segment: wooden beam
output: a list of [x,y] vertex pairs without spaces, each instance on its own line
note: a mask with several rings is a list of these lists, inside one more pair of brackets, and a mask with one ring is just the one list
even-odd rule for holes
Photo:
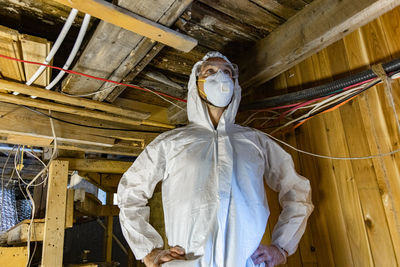
[[[30,220],[25,220],[8,230],[7,235],[7,244],[10,245],[17,245],[26,244],[28,239],[28,230],[30,222]],[[34,223],[32,224],[30,240],[32,242],[37,241],[41,241],[43,240],[44,232],[44,219],[34,219]]]
[[[143,38],[133,51],[136,53],[130,53],[113,73],[110,78],[113,80],[119,80],[132,81],[152,60],[165,46],[161,43],[155,43],[151,40],[147,38]],[[192,3],[194,0],[180,0],[178,1],[174,1],[168,9],[160,18],[157,22],[167,26],[171,26]],[[95,95],[93,99],[101,101],[105,99],[109,102],[112,102],[125,90],[126,86],[118,86]],[[103,89],[106,84],[103,84],[99,90]],[[133,66],[128,69],[124,66]],[[125,3],[119,2],[120,5]],[[157,2],[159,6],[161,2]],[[165,2],[161,3],[164,5]]]
[[132,162],[118,161],[111,160],[93,159],[84,159],[66,158],[62,158],[59,160],[68,161],[69,163],[69,169],[79,171],[85,172],[108,173],[117,174],[121,174],[125,173],[132,164]]
[[[99,216],[101,217],[114,216],[118,216],[119,212],[119,209],[117,205],[110,204],[104,205],[97,199],[97,197],[89,193],[83,191],[83,195],[79,197],[79,199],[75,204],[74,206],[77,211],[87,216],[91,216],[95,217]],[[111,196],[114,192],[110,192]]]
[[[108,216],[107,215],[106,220],[107,221],[104,241],[105,247],[105,258],[107,263],[111,263],[112,261],[112,249],[113,229],[113,216]],[[106,201],[107,205],[112,206],[114,197],[113,199],[114,194],[111,192],[107,192]]]
[[361,0],[357,1],[347,0],[315,0],[266,37],[255,44],[253,48],[249,50],[237,60],[240,68],[240,82],[242,87],[246,88],[259,86],[269,80],[334,42],[344,37],[344,36],[400,4],[399,0]]
[[10,91],[17,92],[21,94],[29,95],[33,95],[38,97],[55,101],[66,104],[73,105],[95,110],[99,110],[110,113],[131,118],[136,119],[144,119],[149,118],[150,114],[129,109],[124,109],[113,105],[100,102],[83,98],[70,97],[54,91],[43,89],[39,87],[33,86],[27,86],[27,85],[15,82],[3,80],[0,80],[0,89],[4,89]]
[[[0,53],[4,55],[21,59],[22,58],[20,44],[18,41],[18,31],[2,26],[0,26]],[[0,58],[0,71],[1,77],[15,80],[20,81],[25,81],[25,75],[22,63],[21,62],[6,60],[8,59]]]
[[68,162],[55,160],[50,163],[49,171],[48,188],[45,223],[44,229],[45,229],[43,242],[42,259],[42,267],[61,267],[63,260],[64,232],[65,225],[66,207],[67,184],[68,178]]
[[[38,62],[43,62],[50,51],[51,43],[45,39],[34,36],[23,34],[19,34],[19,41],[21,46],[22,52],[22,56],[24,60]],[[48,85],[50,81],[51,68],[46,68],[40,76],[33,83],[33,85],[44,87]],[[27,63],[23,63],[25,72],[25,77],[27,81],[32,77],[39,67],[35,65]]]
[[188,52],[197,45],[197,40],[185,35],[172,30],[171,29],[135,14],[131,12],[102,0],[88,0],[84,1],[70,0],[55,0],[55,1],[89,14],[100,19],[108,22],[120,27],[136,33],[175,48],[184,52]]
[[0,247],[0,266],[5,267],[24,267],[27,265],[28,261],[28,256],[27,247]]
[[71,228],[73,227],[74,219],[74,189],[68,189],[67,191],[67,195],[66,200],[67,204],[66,205],[65,228]]
[[[75,123],[80,123],[84,125],[90,125],[100,127],[105,127],[125,129],[138,128],[138,130],[124,131],[95,129],[73,125],[54,120],[53,121],[57,138],[57,142],[58,148],[77,151],[92,152],[135,156],[139,155],[145,146],[151,142],[159,134],[156,132],[141,132],[140,129],[149,130],[148,128],[141,126],[134,127],[134,126],[125,127],[119,124],[105,121],[67,114],[53,112],[52,115],[58,118]],[[2,143],[17,144],[22,144],[36,146],[53,146],[53,137],[50,126],[50,122],[48,118],[20,107],[5,103],[0,103],[0,139]]]
[[41,100],[23,96],[19,95],[16,96],[11,94],[0,93],[0,101],[3,101],[9,103],[28,106],[43,109],[78,115],[86,117],[116,122],[128,125],[139,125],[143,122],[141,120],[118,116],[100,111],[88,110],[88,109],[71,106]]

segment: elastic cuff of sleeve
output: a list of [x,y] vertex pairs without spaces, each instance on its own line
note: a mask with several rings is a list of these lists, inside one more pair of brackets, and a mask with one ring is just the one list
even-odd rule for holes
[[287,260],[288,253],[282,248],[279,246],[275,244],[271,244],[273,245],[279,250],[284,257],[284,262],[282,263],[279,264],[286,264]]

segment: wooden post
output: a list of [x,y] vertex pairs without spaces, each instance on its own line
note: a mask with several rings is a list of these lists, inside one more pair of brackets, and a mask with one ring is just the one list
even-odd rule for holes
[[[113,216],[107,216],[106,218],[107,224],[107,228],[105,232],[105,249],[106,261],[107,263],[111,263],[112,261],[112,246],[113,222]],[[113,192],[107,192],[107,196],[106,203],[108,205],[112,205],[113,203]]]
[[68,162],[55,160],[50,163],[48,183],[48,190],[46,208],[45,226],[44,235],[42,257],[42,267],[61,267],[63,259],[64,234],[66,205],[67,186],[68,174]]

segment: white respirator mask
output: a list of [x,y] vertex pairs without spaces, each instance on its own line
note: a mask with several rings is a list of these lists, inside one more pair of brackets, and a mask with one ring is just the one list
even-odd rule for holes
[[199,92],[206,97],[207,100],[213,105],[217,107],[226,107],[230,102],[232,98],[234,89],[234,84],[232,80],[229,75],[218,69],[218,72],[214,74],[209,76],[203,80],[197,80],[204,82],[204,89],[205,95],[200,90]]

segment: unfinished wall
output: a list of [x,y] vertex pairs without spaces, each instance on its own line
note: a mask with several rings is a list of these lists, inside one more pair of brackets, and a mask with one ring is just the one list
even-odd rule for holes
[[[310,179],[313,190],[313,200],[315,207],[305,234],[295,255],[289,258],[287,266],[400,266],[400,179],[399,175],[400,163],[400,153],[370,160],[345,161],[321,159],[289,151],[292,155],[298,171]],[[385,86],[379,85],[368,90],[352,101],[334,111],[319,115],[308,121],[295,131],[280,138],[301,149],[319,154],[346,157],[356,157],[389,152],[400,148],[400,141],[393,110],[388,101]],[[328,82],[368,68],[373,64],[385,62],[400,57],[400,7],[384,15],[280,75],[269,83],[277,90],[283,90],[289,92]],[[275,192],[267,189],[271,211],[271,215],[264,241],[268,243],[271,232],[279,214],[279,208]],[[393,95],[399,117],[400,115],[400,81],[393,81]],[[259,99],[262,94],[266,95],[265,89],[252,93],[253,97]]]

